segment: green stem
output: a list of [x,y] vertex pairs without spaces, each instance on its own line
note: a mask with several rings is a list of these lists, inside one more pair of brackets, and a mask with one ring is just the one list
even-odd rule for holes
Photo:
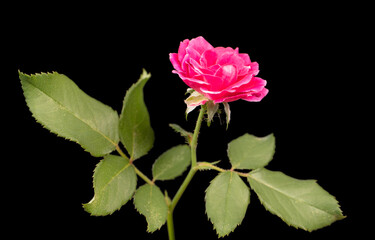
[[196,124],[191,143],[190,145],[191,149],[191,167],[189,172],[182,184],[178,190],[172,201],[169,205],[169,208],[167,220],[167,224],[168,230],[169,240],[175,240],[174,228],[173,217],[173,213],[176,206],[193,177],[197,171],[196,164],[197,166],[197,159],[196,155],[197,141],[201,125],[205,111],[205,107],[201,105],[201,108]]
[[204,169],[211,169],[221,172],[225,172],[228,170],[223,169],[212,164],[207,162],[198,162],[196,168],[197,170]]
[[197,162],[196,154],[197,142],[198,137],[201,125],[205,111],[205,107],[203,106],[202,105],[196,124],[191,144],[191,167],[193,168],[196,166]]
[[154,185],[154,182],[152,181],[144,174],[137,168],[136,167],[133,163],[121,149],[118,144],[117,146],[116,144],[116,148],[117,152],[121,155],[120,156],[129,161],[129,162],[133,167],[137,175],[141,178],[147,183],[151,185]]
[[118,144],[115,145],[117,151],[120,155],[122,157],[129,161],[129,159],[125,153],[123,152]]
[[215,170],[219,172],[223,172],[230,171],[234,172],[240,176],[245,177],[249,177],[251,176],[250,173],[246,173],[235,171],[233,168],[228,170],[226,169],[221,168],[216,166],[215,165],[208,162],[198,162],[195,168],[197,170],[208,170],[210,169]]
[[173,217],[173,210],[172,213],[170,208],[168,211],[167,222],[167,224],[169,240],[175,240],[174,226]]
[[170,207],[172,213],[170,214],[173,214],[173,211],[178,202],[182,196],[187,187],[195,174],[197,170],[195,168],[191,168],[189,172],[184,181],[177,192],[172,201]]
[[137,168],[136,168],[134,164],[132,164],[133,167],[137,175],[141,178],[147,183],[151,185],[154,185],[154,182],[152,181]]

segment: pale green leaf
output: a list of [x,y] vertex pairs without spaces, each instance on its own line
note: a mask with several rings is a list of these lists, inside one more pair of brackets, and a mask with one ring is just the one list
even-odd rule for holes
[[149,114],[146,106],[144,100],[143,88],[151,76],[152,75],[143,70],[143,72],[139,79],[137,83],[133,84],[131,88],[128,90],[124,99],[122,111],[120,117],[119,132],[121,141],[124,145],[130,156],[132,160],[138,159],[148,153],[149,150],[153,147],[154,141],[154,132],[151,126]]
[[265,169],[260,169],[252,172],[248,178],[251,188],[255,191],[265,208],[272,213],[277,215],[289,225],[309,231],[312,231],[327,226],[336,221],[344,218],[336,199],[317,184],[315,180],[300,180],[292,178],[280,172],[276,172]]
[[205,198],[206,202],[206,212],[220,238],[232,232],[238,225],[240,225],[246,213],[247,208],[250,202],[250,193],[249,189],[246,185],[236,173],[231,171],[227,171],[219,174],[211,183],[207,189]]
[[255,169],[260,168],[265,166],[272,160],[275,150],[275,138],[273,134],[271,134],[265,137],[256,137],[250,134],[246,134],[236,139],[231,141],[228,145],[228,156],[233,168],[236,169]]
[[127,159],[113,155],[107,155],[97,166],[95,169],[93,178],[94,191],[95,193],[93,199],[88,203],[83,205],[86,211],[95,216],[104,216],[110,214],[119,209],[131,199],[136,188],[137,178],[134,169]]
[[69,140],[79,143],[83,148],[94,156],[103,156],[113,151],[119,141],[118,130],[118,114],[108,106],[98,101],[84,93],[74,82],[64,75],[55,72],[29,75],[19,72],[19,75],[27,104],[35,119],[45,127],[54,133]]
[[175,178],[183,173],[187,168],[190,164],[190,147],[186,145],[178,145],[168,150],[162,154],[158,157],[153,165],[152,170],[154,180],[170,180]]
[[137,189],[134,198],[134,204],[136,208],[141,214],[145,216],[148,224],[147,232],[153,232],[161,228],[165,224],[167,217],[168,212],[168,208],[164,196],[160,190],[156,185],[145,184]]

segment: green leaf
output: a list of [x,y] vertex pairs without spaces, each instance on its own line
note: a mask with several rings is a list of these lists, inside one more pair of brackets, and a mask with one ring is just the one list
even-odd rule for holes
[[121,157],[113,155],[107,155],[97,166],[94,172],[93,180],[94,190],[95,193],[93,199],[88,203],[83,205],[85,210],[92,215],[99,216],[104,216],[110,214],[119,209],[132,197],[136,187],[137,179],[135,171],[129,161]]
[[233,169],[254,169],[261,168],[265,166],[272,160],[275,150],[275,138],[273,134],[271,134],[265,137],[256,137],[250,134],[246,134],[236,139],[231,141],[228,145],[228,156],[232,165]]
[[190,164],[190,147],[186,145],[178,145],[168,150],[158,157],[153,165],[152,170],[154,180],[170,180],[175,178],[181,175],[187,168]]
[[187,143],[190,144],[192,140],[193,134],[193,133],[187,131],[183,129],[183,128],[176,124],[169,124],[169,125],[175,132],[180,133],[181,136],[185,138]]
[[336,199],[317,184],[315,180],[300,180],[292,178],[280,172],[275,172],[265,169],[261,169],[251,172],[248,178],[251,188],[255,191],[265,208],[278,216],[289,225],[309,231],[316,230],[327,226],[336,221],[344,218]]
[[149,150],[153,147],[154,141],[154,132],[150,124],[150,119],[148,111],[144,101],[143,89],[146,83],[149,79],[152,76],[144,70],[140,77],[137,83],[133,84],[131,88],[128,90],[124,99],[122,111],[120,117],[119,131],[120,135],[120,140],[124,145],[128,152],[132,160],[137,159],[147,154]]
[[35,119],[46,128],[59,136],[78,143],[87,151],[94,156],[103,156],[113,151],[119,142],[118,129],[118,114],[108,106],[98,101],[84,93],[74,82],[64,75],[55,72],[29,75],[19,72],[19,75],[27,104]]
[[206,192],[206,212],[220,238],[227,235],[235,229],[242,221],[246,213],[247,208],[250,202],[250,193],[249,189],[246,185],[236,173],[231,171],[227,171],[219,174],[211,183]]
[[158,187],[154,185],[146,184],[137,189],[134,198],[134,204],[136,208],[141,214],[145,216],[148,224],[147,232],[153,232],[159,229],[163,226],[166,221],[168,212],[168,208],[164,196]]

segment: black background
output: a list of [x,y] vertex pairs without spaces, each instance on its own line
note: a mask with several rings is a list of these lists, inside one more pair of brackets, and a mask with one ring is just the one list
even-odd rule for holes
[[[176,123],[193,132],[198,110],[191,113],[186,122],[184,98],[187,86],[172,71],[168,53],[177,52],[180,41],[202,36],[214,46],[237,47],[260,65],[259,77],[268,81],[269,94],[258,104],[241,101],[231,102],[232,119],[228,131],[217,117],[211,127],[202,125],[198,148],[198,161],[221,161],[220,167],[230,168],[226,153],[227,143],[247,132],[261,137],[274,132],[276,139],[276,153],[268,168],[281,171],[295,178],[316,179],[321,186],[337,198],[347,218],[328,227],[311,233],[289,227],[277,217],[264,210],[253,191],[246,216],[241,225],[225,239],[251,239],[257,237],[288,237],[294,239],[317,239],[323,237],[342,237],[354,232],[360,234],[365,232],[356,228],[356,224],[366,224],[361,215],[359,196],[362,202],[368,201],[359,187],[363,177],[354,177],[370,158],[361,155],[365,117],[356,102],[361,96],[362,88],[358,82],[355,53],[360,51],[356,37],[362,31],[353,20],[354,9],[344,5],[289,4],[261,6],[230,3],[225,5],[210,7],[186,2],[184,6],[104,6],[100,4],[80,6],[47,6],[38,10],[31,10],[26,6],[12,18],[12,24],[4,50],[11,49],[6,65],[12,84],[11,103],[6,131],[12,130],[9,139],[11,143],[7,149],[12,155],[4,158],[3,172],[12,176],[4,180],[11,211],[7,224],[19,227],[13,234],[54,238],[75,236],[84,238],[167,239],[167,226],[152,234],[146,233],[146,222],[130,202],[108,217],[92,217],[80,206],[93,198],[92,173],[100,158],[93,158],[78,145],[55,136],[35,122],[25,103],[18,77],[17,70],[29,73],[57,71],[68,76],[86,93],[120,112],[125,91],[138,79],[143,67],[153,75],[145,88],[145,102],[148,107],[156,139],[154,147],[148,155],[136,161],[135,165],[151,178],[151,164],[161,153],[173,146],[185,141],[168,127],[168,123]],[[175,209],[176,239],[218,239],[205,213],[204,198],[205,190],[217,172],[198,172]],[[184,177],[180,177],[173,181],[157,183],[173,197]]]

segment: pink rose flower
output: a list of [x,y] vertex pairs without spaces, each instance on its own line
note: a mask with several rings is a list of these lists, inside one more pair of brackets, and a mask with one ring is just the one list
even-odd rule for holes
[[174,68],[173,73],[178,74],[183,81],[191,88],[203,96],[200,102],[194,105],[200,105],[206,103],[209,99],[215,103],[230,102],[241,99],[252,102],[257,102],[267,95],[268,91],[265,87],[267,82],[259,77],[255,77],[259,71],[258,63],[250,61],[249,55],[240,53],[238,49],[219,47],[215,48],[201,36],[190,40],[187,39],[181,42],[177,53],[170,53],[170,60]]

